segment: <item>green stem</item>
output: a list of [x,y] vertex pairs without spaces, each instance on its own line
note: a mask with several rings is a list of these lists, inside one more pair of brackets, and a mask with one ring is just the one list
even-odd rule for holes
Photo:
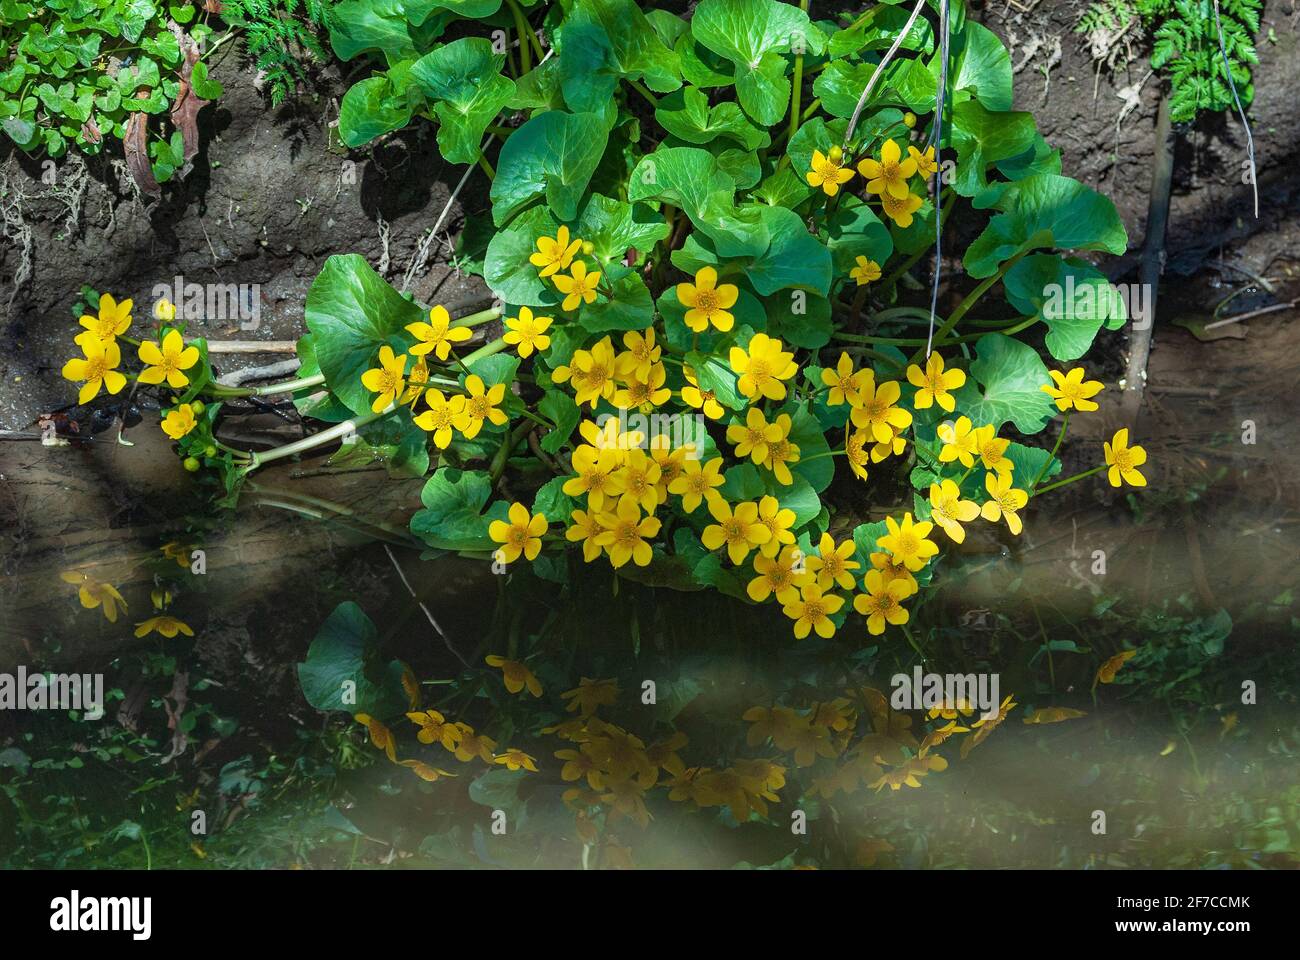
[[532,70],[531,57],[531,45],[528,38],[533,36],[532,32],[522,11],[515,0],[506,0],[512,14],[518,35],[519,56],[520,64],[520,77]]
[[1043,479],[1056,456],[1062,444],[1067,432],[1070,419],[1070,412],[1066,410],[1061,431],[1048,459],[1043,466],[1030,489],[1034,490]]
[[[803,82],[803,53],[798,53],[795,58],[788,132],[788,141],[793,139],[798,130],[800,122],[800,105]],[[809,0],[800,0],[800,10],[806,14],[809,7]]]
[[496,174],[494,169],[484,154],[480,151],[477,160],[478,165],[482,168],[490,180],[494,180]]
[[[1028,254],[1030,250],[1024,250],[1001,265],[995,274],[982,281],[958,306],[936,333],[934,339],[935,345],[941,343],[985,293],[1001,280],[1008,271]],[[912,362],[915,363],[922,359],[922,351],[918,350],[912,357]]]
[[500,338],[487,344],[472,352],[462,359],[466,368],[478,360],[484,357],[490,356],[500,352],[509,346],[503,338]]
[[371,413],[344,421],[334,426],[305,438],[267,451],[253,453],[253,462],[246,468],[250,471],[275,460],[299,454],[339,439],[352,433],[356,430],[396,411],[398,407],[393,406],[379,413]]
[[629,85],[640,94],[652,107],[657,108],[658,104],[657,98],[652,94],[639,82],[627,77]]
[[206,385],[203,390],[215,397],[227,397],[231,398],[270,395],[284,393],[291,393],[325,384],[324,374],[316,374],[311,376],[257,387],[229,387],[216,383]]
[[1058,481],[1047,486],[1032,491],[1031,496],[1036,496],[1098,474],[1108,468],[1106,464],[1105,464],[1072,476],[1064,480]]

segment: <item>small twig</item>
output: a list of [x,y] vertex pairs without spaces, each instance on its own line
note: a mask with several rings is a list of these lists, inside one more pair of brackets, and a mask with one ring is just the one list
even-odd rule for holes
[[423,612],[430,623],[448,648],[467,668],[470,664],[465,658],[451,643],[447,635],[437,623],[428,607],[418,596],[407,579],[401,567],[388,544],[384,543],[384,549],[397,572],[402,583]]
[[1207,324],[1202,329],[1202,333],[1213,329],[1227,325],[1241,322],[1252,318],[1271,313],[1295,308],[1300,302],[1300,298],[1289,302],[1272,305],[1230,317]]
[[875,69],[858,101],[845,132],[843,147],[848,147],[856,125],[876,83],[886,67],[894,56],[911,29],[913,24],[924,6],[925,0],[918,0],[908,20],[890,48]]
[[231,340],[227,341],[208,341],[208,354],[219,353],[247,353],[251,354],[266,353],[296,353],[297,342],[292,340],[266,341],[240,340]]
[[272,379],[287,376],[297,371],[302,363],[296,357],[286,360],[260,366],[250,367],[240,370],[234,371],[217,381],[222,386],[238,387],[251,380],[266,379]]
[[1254,142],[1251,127],[1241,102],[1231,70],[1231,65],[1228,55],[1220,15],[1220,0],[1214,0],[1213,8],[1221,55],[1223,59],[1225,74],[1246,133],[1248,145],[1248,155],[1252,187],[1254,194],[1254,218],[1259,219],[1259,196]]

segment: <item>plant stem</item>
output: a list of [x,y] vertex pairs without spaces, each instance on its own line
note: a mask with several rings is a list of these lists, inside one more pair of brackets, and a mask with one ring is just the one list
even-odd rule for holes
[[1036,496],[1040,494],[1045,493],[1097,474],[1108,468],[1106,464],[1102,465],[1072,476],[1064,480],[1058,481],[1047,486],[1033,490],[1031,496]]
[[653,108],[657,108],[658,104],[657,98],[652,94],[639,82],[630,78],[627,78],[629,85],[641,95]]
[[1062,444],[1067,432],[1070,419],[1070,412],[1066,410],[1061,431],[1048,459],[1045,463],[1032,485],[1031,490],[1036,489],[1045,476],[1057,454]]
[[253,453],[253,462],[246,468],[250,471],[275,460],[299,454],[339,439],[352,433],[356,430],[396,411],[399,407],[391,406],[387,410],[377,413],[371,413],[347,420],[303,439],[266,451]]
[[500,352],[509,346],[502,337],[498,339],[486,344],[463,358],[463,364],[467,367],[482,358],[493,355]]
[[[985,293],[1001,280],[1008,271],[1028,254],[1030,250],[1023,250],[1012,258],[1004,262],[994,274],[983,281],[963,300],[936,333],[934,339],[935,345],[940,344]],[[918,350],[912,357],[912,362],[918,362],[922,352]]]
[[[800,121],[800,105],[803,81],[803,53],[798,53],[795,58],[787,142],[793,139],[798,130]],[[809,7],[809,0],[800,0],[800,10],[806,14]]]
[[496,175],[494,169],[487,159],[484,153],[480,150],[477,160],[478,165],[481,167],[490,180],[494,180]]
[[507,4],[513,17],[518,37],[520,69],[520,77],[532,70],[531,59],[531,45],[528,38],[533,36],[532,32],[522,11],[515,0],[507,0]]

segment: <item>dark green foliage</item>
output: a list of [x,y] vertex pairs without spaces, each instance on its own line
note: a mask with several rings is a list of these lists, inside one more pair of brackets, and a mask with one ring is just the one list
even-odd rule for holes
[[330,14],[330,0],[226,0],[221,16],[230,24],[241,29],[248,54],[264,74],[272,105],[277,107],[292,92],[298,82],[305,80],[305,63],[310,60],[324,59],[326,55],[317,34],[326,28]]

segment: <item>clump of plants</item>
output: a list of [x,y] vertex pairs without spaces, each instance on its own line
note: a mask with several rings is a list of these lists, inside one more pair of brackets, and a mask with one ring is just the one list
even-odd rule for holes
[[[1039,496],[1105,471],[1111,486],[1144,485],[1144,451],[1121,429],[1081,474],[1057,479],[1069,417],[1094,411],[1101,386],[1076,365],[1099,333],[1127,319],[1119,293],[1078,251],[1124,252],[1128,240],[1111,201],[1067,176],[1029,114],[1012,110],[1012,66],[1003,44],[956,3],[876,4],[852,22],[812,21],[805,7],[769,0],[703,0],[688,17],[619,0],[583,0],[545,10],[488,0],[476,5],[392,4],[362,21],[340,4],[331,30],[335,50],[380,51],[389,67],[349,91],[340,128],[356,144],[422,117],[434,122],[443,159],[480,165],[491,179],[492,227],[481,270],[500,305],[462,318],[398,293],[358,255],[332,256],[310,289],[297,379],[254,389],[216,384],[203,340],[190,340],[165,301],[146,337],[129,338],[130,307],[103,297],[63,375],[82,384],[81,403],[136,380],[161,394],[165,429],[188,466],[220,483],[227,503],[261,466],[346,440],[427,481],[409,528],[429,559],[451,552],[481,559],[511,587],[542,583],[572,604],[599,570],[607,583],[719,594],[766,609],[790,642],[925,653],[924,602],[973,524],[1014,539]],[[668,771],[695,806],[726,806],[735,820],[762,819],[784,781],[771,767],[735,769],[699,795],[684,780],[670,742],[651,760],[653,731],[608,726],[583,699],[586,680],[573,688],[586,723],[551,730],[595,755],[598,782],[569,799],[582,818],[639,815],[654,769]],[[333,690],[308,690],[316,705],[358,714],[377,745],[398,760],[390,719],[419,713],[420,742],[528,776],[537,764],[519,743],[499,756],[494,731],[468,725],[478,685],[430,707],[360,655],[369,684],[391,681],[362,707]],[[793,751],[795,767],[823,777],[841,770],[856,733],[877,736],[903,721],[859,693],[857,706],[813,702],[792,683],[773,692],[749,746]],[[958,722],[965,704],[940,706],[927,733],[862,746],[853,785],[918,787],[920,775],[945,768],[936,746],[954,732],[978,741],[1015,705],[1009,696],[981,728]],[[238,449],[218,439],[223,401],[252,394],[294,394],[301,413],[329,425],[306,439],[271,450]],[[960,252],[966,292],[911,306],[900,293],[955,218],[973,238]],[[505,651],[486,651],[522,690],[546,638],[516,631]],[[457,32],[491,34],[508,14],[518,44],[502,53],[486,35],[436,42],[456,18]],[[435,760],[402,758],[427,781],[442,778]],[[540,725],[511,721],[509,733],[541,738]],[[1060,417],[1055,444],[1034,440]],[[122,373],[124,342],[140,361]]]

